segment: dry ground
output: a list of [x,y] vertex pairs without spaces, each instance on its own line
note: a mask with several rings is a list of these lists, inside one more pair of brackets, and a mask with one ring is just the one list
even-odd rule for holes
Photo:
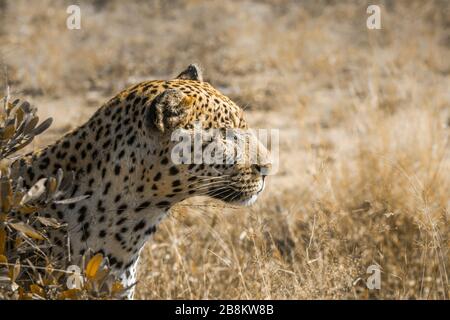
[[[269,179],[266,192],[252,208],[234,208],[204,199],[195,199],[177,206],[145,249],[141,262],[138,298],[147,299],[187,298],[224,299],[410,298],[433,299],[449,297],[450,123],[450,5],[448,1],[378,1],[382,8],[382,30],[369,31],[365,25],[367,3],[346,1],[291,1],[287,0],[245,1],[126,1],[81,1],[82,29],[71,31],[65,27],[67,1],[0,1],[0,45],[1,81],[7,79],[14,96],[26,97],[37,106],[43,116],[53,116],[56,121],[49,133],[39,140],[35,147],[46,143],[86,120],[102,102],[127,85],[143,79],[171,77],[192,61],[203,65],[207,79],[246,109],[248,120],[253,127],[280,129],[280,170]],[[367,267],[376,264],[382,269],[381,290],[367,290],[364,285]]]

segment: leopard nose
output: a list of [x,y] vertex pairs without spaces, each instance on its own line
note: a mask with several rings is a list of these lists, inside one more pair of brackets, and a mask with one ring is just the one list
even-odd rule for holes
[[269,164],[263,164],[265,165],[257,164],[253,164],[252,167],[253,172],[259,174],[264,178],[265,178],[265,176],[269,175],[271,167],[271,165]]

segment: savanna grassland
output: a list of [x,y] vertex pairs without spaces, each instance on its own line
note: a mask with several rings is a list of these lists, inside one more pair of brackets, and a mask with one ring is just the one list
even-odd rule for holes
[[[366,29],[367,5],[364,1],[291,1],[287,0],[245,1],[79,1],[82,15],[81,30],[67,30],[66,23],[68,1],[0,1],[0,82],[2,89],[8,84],[14,97],[24,97],[38,107],[42,118],[52,116],[55,124],[32,145],[37,149],[87,120],[104,101],[126,86],[145,79],[166,79],[174,76],[193,61],[203,66],[206,79],[245,109],[251,127],[280,129],[279,170],[268,179],[266,190],[255,205],[249,208],[237,208],[199,197],[176,206],[143,251],[137,297],[141,299],[368,299],[449,299],[450,118],[450,1],[380,1],[382,30]],[[381,267],[381,290],[368,290],[365,285],[367,268],[372,265]]]

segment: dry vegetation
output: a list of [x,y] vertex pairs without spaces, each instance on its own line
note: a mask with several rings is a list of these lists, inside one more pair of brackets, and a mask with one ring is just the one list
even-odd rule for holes
[[[67,3],[62,1],[1,1],[0,54],[3,79],[7,79],[14,96],[24,96],[39,106],[41,115],[55,117],[54,125],[34,146],[46,143],[87,119],[101,102],[128,84],[144,79],[171,77],[192,61],[204,66],[207,79],[245,108],[252,127],[280,129],[280,170],[269,179],[265,193],[253,207],[240,209],[203,199],[197,199],[178,205],[143,251],[138,288],[138,299],[207,298],[241,299],[394,298],[444,299],[449,297],[450,135],[450,7],[449,1],[382,1],[382,30],[368,31],[365,25],[367,3],[344,1],[306,1],[300,5],[295,1],[137,1],[125,4],[121,1],[82,1],[82,30],[72,31],[65,29]],[[367,267],[374,264],[382,268],[381,290],[367,290],[364,285]]]
[[67,225],[45,213],[52,204],[68,204],[80,201],[87,196],[71,198],[67,197],[75,176],[73,172],[64,172],[60,168],[56,175],[41,178],[31,187],[27,186],[22,176],[12,173],[9,159],[14,158],[14,154],[22,151],[38,135],[48,129],[52,122],[51,117],[40,123],[36,111],[27,101],[11,100],[9,94],[1,98],[0,115],[0,299],[118,299],[123,295],[124,288],[112,273],[107,260],[100,254],[93,255],[89,252],[82,257],[83,265],[76,269],[70,268],[66,269],[68,258],[55,257],[48,249],[53,244],[47,232],[56,229],[66,229]]

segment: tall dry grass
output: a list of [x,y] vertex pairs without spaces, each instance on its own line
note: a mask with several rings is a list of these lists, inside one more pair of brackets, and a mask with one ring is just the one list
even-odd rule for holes
[[[294,299],[339,298],[405,298],[440,299],[449,297],[449,266],[450,150],[450,10],[448,1],[382,1],[382,30],[370,31],[365,26],[367,3],[347,1],[229,1],[135,1],[126,5],[119,1],[82,2],[82,30],[70,31],[65,28],[65,3],[47,0],[38,5],[25,1],[6,1],[4,30],[0,34],[1,59],[15,94],[31,95],[46,115],[50,113],[56,119],[52,137],[84,121],[103,100],[128,84],[142,79],[171,77],[192,61],[204,66],[207,80],[245,107],[249,123],[256,128],[280,128],[280,171],[269,179],[266,191],[253,208],[234,208],[205,199],[195,199],[178,205],[143,251],[137,297],[144,299],[169,298]],[[365,285],[369,265],[377,265],[382,269],[381,290],[368,290]],[[73,121],[68,121],[64,115],[75,110]]]

